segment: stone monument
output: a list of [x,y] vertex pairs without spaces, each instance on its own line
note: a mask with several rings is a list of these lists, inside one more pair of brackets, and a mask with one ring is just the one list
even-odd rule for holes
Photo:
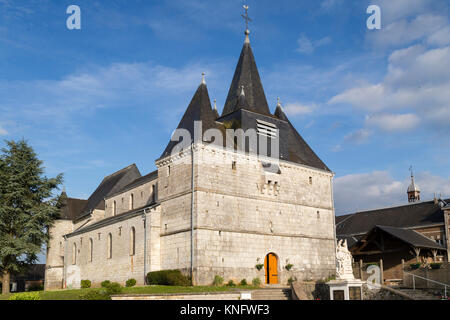
[[352,255],[348,249],[346,240],[338,240],[336,248],[336,280],[332,280],[326,283],[330,286],[330,300],[362,300],[362,286],[363,282],[359,279],[354,279],[352,264]]

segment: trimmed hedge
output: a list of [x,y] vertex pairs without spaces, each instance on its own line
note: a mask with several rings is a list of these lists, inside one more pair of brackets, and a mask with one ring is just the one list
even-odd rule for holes
[[256,287],[259,287],[261,284],[261,280],[258,278],[254,278],[252,281],[252,285]]
[[89,280],[81,280],[81,288],[90,288],[91,286],[91,281]]
[[132,278],[130,280],[129,278],[126,282],[126,287],[132,287],[136,285],[136,280]]
[[111,281],[110,280],[106,280],[102,282],[101,283],[101,287],[106,288],[111,284]]
[[180,286],[191,286],[191,281],[190,277],[183,275],[180,270],[163,270],[161,271],[149,272],[147,275],[147,284],[152,285],[159,285]]
[[213,283],[214,286],[220,286],[222,285],[224,280],[223,277],[222,277],[218,275],[217,274],[214,278]]

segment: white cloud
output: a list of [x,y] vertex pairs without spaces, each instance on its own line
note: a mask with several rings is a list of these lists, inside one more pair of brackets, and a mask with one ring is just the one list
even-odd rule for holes
[[[157,107],[159,111],[168,110],[162,104],[177,97],[186,104],[186,96],[192,95],[201,80],[201,73],[206,71],[208,83],[222,82],[221,78],[226,71],[222,64],[202,64],[196,63],[177,68],[154,64],[150,63],[117,63],[104,67],[92,67],[87,71],[83,71],[70,74],[59,80],[13,81],[0,81],[0,112],[10,120],[27,116],[29,120],[42,122],[42,117],[57,122],[63,119],[69,119],[76,114],[84,115],[97,109],[109,107],[136,107],[150,104],[149,107]],[[159,102],[158,106],[153,104]]]
[[305,54],[310,54],[314,52],[316,48],[327,45],[332,41],[329,37],[325,37],[318,40],[310,40],[305,34],[301,34],[300,38],[297,40],[298,46],[299,47],[295,50],[298,52]]
[[285,112],[289,115],[295,116],[298,115],[303,115],[311,113],[315,108],[315,105],[307,105],[297,102],[293,102],[295,103],[289,103],[285,106],[283,108]]
[[0,135],[8,135],[8,131],[5,130],[7,129],[4,129],[1,125],[0,127]]
[[366,125],[370,126],[374,126],[378,127],[384,131],[392,132],[397,131],[408,131],[413,129],[419,124],[420,120],[418,116],[414,114],[374,114],[376,115],[366,116]]
[[382,25],[381,29],[374,32],[367,31],[367,41],[376,47],[397,47],[408,44],[415,41],[435,37],[440,38],[440,36],[436,34],[441,32],[448,24],[447,18],[439,15],[431,14],[422,14],[410,19],[406,19],[396,20],[390,24]]
[[[348,89],[336,95],[329,100],[329,104],[349,104],[358,109],[375,113],[386,111],[401,110],[406,114],[415,114],[416,117],[410,115],[404,129],[417,123],[418,117],[431,127],[447,130],[449,129],[447,120],[450,116],[450,72],[450,47],[428,49],[421,45],[418,45],[395,51],[389,56],[389,62],[387,73],[382,82]],[[389,124],[385,124],[384,128],[389,130]],[[378,116],[374,116],[375,121]],[[391,122],[395,118],[391,117]]]
[[[406,191],[411,179],[406,175],[404,180],[395,180],[388,171],[373,171],[373,172],[357,174],[351,174],[334,179],[334,194],[336,210],[336,214],[352,213],[356,211],[373,209],[405,204],[408,204]],[[434,193],[442,193],[442,197],[446,198],[450,196],[450,177],[442,177],[434,175],[429,172],[421,172],[416,175],[415,180],[421,191],[421,201],[432,200]]]
[[429,44],[441,46],[448,45],[450,44],[450,25],[437,31],[436,32],[429,36],[427,40]]
[[367,142],[367,141],[371,134],[371,131],[366,129],[360,129],[358,130],[353,132],[349,134],[344,137],[344,141],[345,143],[349,143],[359,145],[364,143]]

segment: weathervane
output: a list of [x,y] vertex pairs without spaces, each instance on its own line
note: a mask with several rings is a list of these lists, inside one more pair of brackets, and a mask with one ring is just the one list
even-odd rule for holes
[[242,15],[240,15],[244,18],[246,25],[246,32],[249,32],[248,27],[248,22],[251,22],[252,21],[248,15],[248,10],[249,6],[245,5],[243,5],[243,7],[245,11],[246,12]]

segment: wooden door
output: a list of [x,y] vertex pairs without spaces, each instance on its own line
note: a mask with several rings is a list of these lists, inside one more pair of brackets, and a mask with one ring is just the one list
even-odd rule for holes
[[265,269],[266,283],[269,284],[274,284],[278,283],[278,279],[277,268],[278,264],[277,263],[277,258],[275,254],[271,253],[269,253],[265,258]]

